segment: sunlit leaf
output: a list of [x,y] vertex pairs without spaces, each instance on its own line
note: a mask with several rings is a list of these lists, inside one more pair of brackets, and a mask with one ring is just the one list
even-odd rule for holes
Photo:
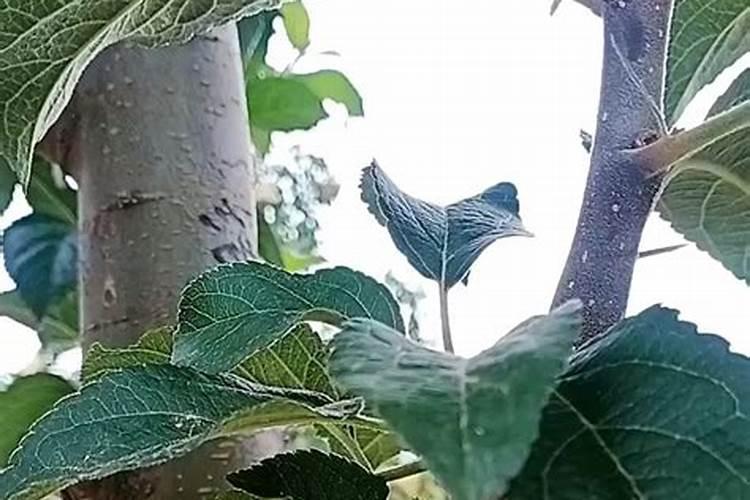
[[321,100],[330,99],[345,106],[350,116],[363,116],[364,114],[362,98],[347,77],[340,72],[335,70],[322,70],[318,72],[289,76],[294,80],[302,83],[314,94]]
[[282,5],[281,12],[288,38],[294,48],[303,51],[308,47],[310,42],[309,37],[310,19],[306,8],[300,0],[296,0]]
[[42,373],[16,379],[6,390],[0,390],[0,422],[2,422],[2,433],[0,433],[0,470],[6,465],[9,456],[20,440],[34,422],[52,407],[53,403],[73,390],[70,384],[57,376]]

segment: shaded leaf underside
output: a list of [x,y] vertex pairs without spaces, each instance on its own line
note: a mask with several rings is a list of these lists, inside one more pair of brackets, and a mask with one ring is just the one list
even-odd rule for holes
[[519,205],[515,185],[506,182],[500,183],[479,194],[444,207],[420,200],[401,191],[377,164],[374,162],[363,170],[361,185],[361,197],[379,223],[387,228],[396,246],[407,258],[410,264],[425,277],[437,281],[448,288],[463,280],[465,284],[471,266],[485,248],[499,238],[511,236],[530,236],[529,232],[524,229],[519,216]]
[[457,500],[496,498],[504,492],[508,482],[521,468],[536,436],[541,411],[555,385],[555,378],[564,370],[581,323],[577,304],[568,304],[547,316],[530,319],[505,336],[493,347],[470,359],[430,350],[407,339],[402,335],[372,321],[352,320],[333,340],[331,372],[341,385],[364,397],[413,450],[423,456],[430,469]]
[[[720,262],[736,276],[750,284],[750,129],[743,129],[716,142],[690,159],[674,166],[657,208],[661,215],[671,223],[672,227]],[[718,100],[710,111],[709,116],[726,110],[750,98],[750,70],[745,70]]]

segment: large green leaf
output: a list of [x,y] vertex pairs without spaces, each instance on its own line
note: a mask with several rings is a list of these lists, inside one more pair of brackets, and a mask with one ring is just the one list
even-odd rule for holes
[[58,353],[72,348],[78,345],[79,341],[78,308],[78,298],[76,293],[71,293],[48,309],[40,320],[23,300],[17,290],[0,293],[0,315],[8,317],[36,331],[44,349],[54,353]]
[[[672,227],[720,262],[738,277],[750,284],[750,129],[744,129],[719,140],[690,159],[675,166],[669,175],[666,187],[657,206],[660,214],[671,223]],[[709,116],[726,110],[743,101],[750,99],[750,70],[745,70],[717,101],[709,112]]]
[[665,107],[668,122],[672,124],[676,122],[689,103],[704,86],[710,83],[725,69],[730,66],[750,49],[750,4],[745,0],[675,0],[673,13],[667,62]]
[[750,498],[750,359],[729,351],[727,342],[717,336],[697,334],[696,326],[677,320],[677,312],[653,306],[635,317],[623,321],[601,340],[584,347],[576,354],[544,413],[539,438],[522,473],[513,483],[509,499],[590,500],[637,498],[694,500]]
[[556,377],[564,371],[580,326],[579,304],[569,303],[545,316],[530,319],[518,326],[489,349],[470,359],[430,350],[371,320],[351,320],[334,339],[330,364],[332,373],[342,386],[365,398],[415,452],[423,456],[429,468],[457,500],[482,500],[500,497],[506,489],[508,481],[520,471],[537,436],[542,410],[556,384]]
[[188,368],[153,364],[107,373],[82,388],[80,392],[59,402],[53,411],[37,422],[10,459],[10,467],[0,474],[0,499],[37,499],[66,486],[85,480],[96,479],[120,471],[158,464],[186,453],[209,439],[232,433],[282,425],[328,420],[337,420],[352,416],[338,407],[329,407],[330,398],[310,391],[293,391],[252,384],[230,375],[207,375]]
[[375,162],[363,170],[361,185],[362,198],[379,223],[387,228],[396,246],[407,258],[410,264],[425,277],[438,281],[443,286],[448,288],[463,280],[466,285],[471,266],[485,248],[498,239],[511,236],[530,236],[521,223],[516,187],[504,181],[479,194],[444,207],[420,200],[401,191]]
[[0,470],[6,465],[9,456],[21,438],[35,421],[52,407],[53,403],[73,390],[70,384],[61,378],[51,375],[42,373],[16,379],[6,390],[0,390],[0,419],[2,431],[0,435]]
[[264,460],[251,468],[230,474],[227,479],[234,486],[262,498],[283,498],[292,500],[385,500],[388,496],[388,487],[384,480],[353,463],[335,455],[331,455],[315,450],[302,450],[292,453],[280,454]]
[[38,317],[42,317],[49,306],[74,287],[77,279],[77,234],[67,222],[41,214],[35,213],[14,222],[3,234],[3,251],[6,270],[15,282],[20,295]]
[[197,34],[235,19],[278,5],[278,0],[218,0],[210,2],[191,0],[175,3],[168,0],[56,0],[44,1],[8,0],[0,8],[0,18],[3,28],[0,34],[0,101],[2,105],[3,125],[0,129],[0,170],[11,168],[24,185],[28,180],[34,145],[40,140],[62,112],[87,64],[106,47],[120,41],[127,40],[150,46],[185,42]]
[[385,287],[365,275],[343,267],[321,270],[311,274],[291,274],[277,268],[257,262],[222,265],[205,273],[190,283],[183,292],[179,307],[173,362],[211,373],[217,373],[230,370],[255,351],[271,344],[294,325],[306,320],[325,321],[334,324],[353,317],[373,318],[400,331],[404,328],[398,305]]

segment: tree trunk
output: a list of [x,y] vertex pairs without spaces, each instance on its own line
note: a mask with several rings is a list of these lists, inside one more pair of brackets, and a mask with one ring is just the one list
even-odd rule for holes
[[[179,291],[197,274],[221,262],[247,259],[257,255],[254,188],[254,154],[250,143],[240,55],[234,26],[228,26],[185,45],[152,50],[118,45],[101,54],[85,72],[62,123],[67,123],[63,163],[79,183],[80,267],[80,290],[84,349],[96,341],[108,346],[133,344],[145,330],[174,322]],[[224,474],[247,464],[249,459],[279,451],[282,446],[278,434],[265,434],[250,440],[210,443],[189,456],[159,467],[114,476],[105,480],[80,485],[66,492],[70,498],[116,499],[199,499],[225,487]]]
[[553,303],[557,306],[572,298],[580,298],[584,307],[584,322],[582,340],[598,335],[619,321],[625,314],[634,266],[643,229],[662,181],[661,177],[648,177],[646,166],[635,163],[624,151],[655,139],[661,133],[659,113],[663,114],[663,103],[665,60],[672,0],[625,0],[601,2],[604,25],[604,57],[598,121],[588,178],[575,236]]

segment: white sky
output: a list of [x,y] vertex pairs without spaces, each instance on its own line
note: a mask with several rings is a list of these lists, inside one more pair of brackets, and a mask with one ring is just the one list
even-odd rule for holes
[[[277,155],[298,142],[305,151],[324,156],[342,188],[334,205],[321,211],[321,254],[333,265],[348,265],[382,280],[389,269],[410,285],[422,286],[427,293],[421,318],[422,334],[437,344],[439,325],[435,285],[414,272],[358,198],[358,173],[374,156],[394,181],[408,193],[437,203],[449,203],[474,194],[499,181],[513,181],[518,187],[524,225],[536,234],[534,239],[514,238],[499,241],[484,252],[475,265],[468,288],[458,284],[450,293],[452,329],[457,352],[468,355],[483,349],[526,317],[547,311],[572,238],[589,161],[577,137],[580,128],[593,132],[598,98],[601,57],[601,22],[582,7],[566,0],[553,18],[548,15],[549,0],[476,1],[464,5],[444,0],[305,0],[312,18],[310,55],[296,65],[297,72],[332,67],[342,69],[362,92],[366,118],[346,120],[341,108],[329,106],[332,117],[312,131],[274,136]],[[718,333],[730,340],[735,350],[750,353],[748,288],[718,263],[692,246],[673,253],[637,262],[629,312],[633,314],[656,302],[682,310],[682,319],[698,323],[700,331]],[[33,358],[36,345],[34,336],[4,320],[0,325],[0,373],[20,370]],[[643,250],[684,241],[655,215],[646,227]],[[690,111],[687,124],[703,116],[715,97],[750,61],[747,57],[712,87]],[[283,66],[293,58],[289,47],[276,40],[269,55]],[[312,53],[335,49],[342,57],[313,57]],[[0,288],[12,287],[7,277],[0,277]]]

